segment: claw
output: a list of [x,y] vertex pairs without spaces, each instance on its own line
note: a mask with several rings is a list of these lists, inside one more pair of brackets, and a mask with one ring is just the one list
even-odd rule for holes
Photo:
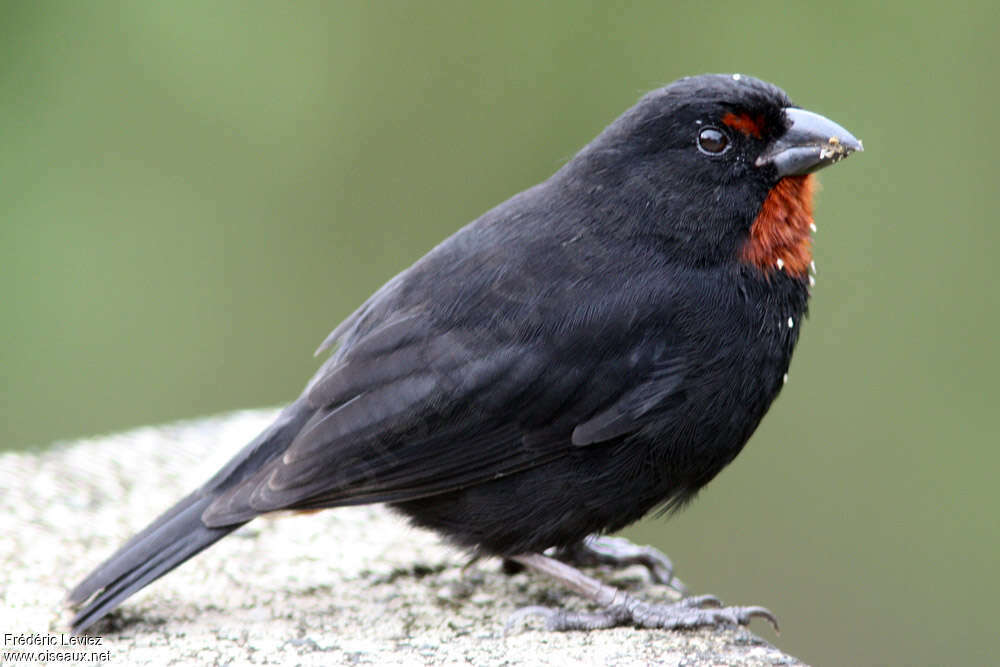
[[747,619],[744,624],[748,624],[752,617],[759,617],[769,622],[776,634],[780,634],[780,628],[776,616],[767,608],[760,606],[742,607]]

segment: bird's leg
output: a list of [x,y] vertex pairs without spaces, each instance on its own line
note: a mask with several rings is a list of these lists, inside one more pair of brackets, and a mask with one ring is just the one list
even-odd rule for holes
[[625,538],[608,536],[591,535],[571,546],[556,549],[546,553],[559,560],[578,567],[584,566],[607,565],[620,568],[632,565],[640,565],[646,568],[655,583],[669,586],[682,595],[687,595],[687,588],[674,574],[674,568],[670,559],[662,552],[650,546],[635,544]]
[[754,616],[766,619],[777,630],[777,620],[769,610],[760,606],[740,607],[722,607],[719,599],[711,595],[690,597],[673,604],[655,605],[645,603],[623,591],[587,576],[572,566],[541,554],[525,554],[509,558],[514,562],[549,575],[604,608],[598,612],[577,612],[538,606],[526,607],[517,611],[508,622],[509,627],[526,616],[539,615],[545,619],[546,628],[555,631],[602,629],[629,625],[642,628],[678,629],[727,624],[747,625]]

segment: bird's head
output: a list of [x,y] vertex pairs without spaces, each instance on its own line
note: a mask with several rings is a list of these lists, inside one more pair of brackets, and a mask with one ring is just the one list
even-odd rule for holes
[[617,208],[634,214],[621,222],[643,236],[656,236],[676,259],[700,265],[711,265],[736,260],[755,267],[768,276],[778,270],[804,281],[811,259],[813,172],[834,163],[853,152],[863,150],[861,142],[841,126],[820,115],[797,107],[779,87],[749,76],[736,74],[687,77],[646,95],[581,151],[563,172],[569,180],[617,199]]

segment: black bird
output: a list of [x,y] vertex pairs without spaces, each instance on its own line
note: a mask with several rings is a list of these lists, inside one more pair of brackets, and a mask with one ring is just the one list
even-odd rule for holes
[[808,305],[813,172],[863,148],[851,134],[830,120],[795,106],[781,89],[740,74],[684,78],[644,96],[549,179],[516,195],[457,232],[377,291],[330,334],[318,351],[334,350],[298,398],[218,473],[124,545],[68,594],[70,603],[82,606],[71,625],[80,633],[137,591],[255,517],[273,511],[383,502],[476,555],[499,556],[547,572],[607,608],[587,615],[540,609],[552,629],[593,628],[624,624],[671,628],[772,617],[763,607],[719,607],[711,595],[660,606],[646,605],[541,552],[580,556],[617,543],[585,541],[589,535],[617,531],[657,507],[678,509],[738,454],[781,389]]

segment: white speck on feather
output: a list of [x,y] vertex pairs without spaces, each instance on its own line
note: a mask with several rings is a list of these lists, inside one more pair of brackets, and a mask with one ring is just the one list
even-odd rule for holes
[[809,283],[810,287],[815,286],[816,282],[815,278],[813,275],[809,275]]
[[738,81],[741,79],[741,75],[739,73],[735,73],[731,76],[734,81]]
[[784,265],[784,260],[780,258],[778,258],[776,262],[778,269],[783,269]]
[[793,317],[789,317],[787,321],[787,324],[789,328],[793,328],[794,326],[794,321]]
[[815,261],[811,261],[810,264],[811,269],[813,273],[816,273],[816,268]]
[[813,233],[816,233],[817,231],[817,227],[815,223],[813,222],[810,223],[810,228]]
[[783,384],[786,384],[788,380],[788,375],[786,372],[783,376]]

